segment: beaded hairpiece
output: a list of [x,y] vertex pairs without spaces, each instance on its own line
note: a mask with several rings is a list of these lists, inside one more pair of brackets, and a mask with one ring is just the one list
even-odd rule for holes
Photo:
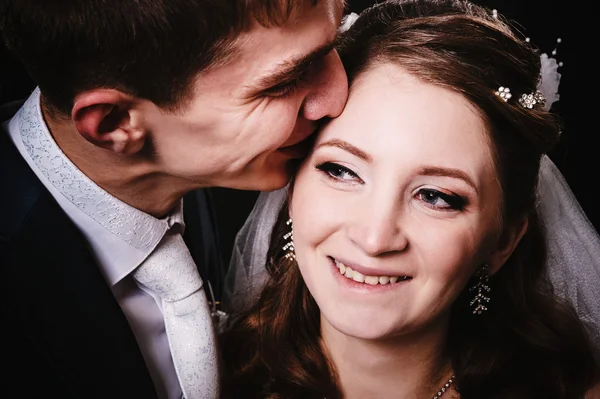
[[[563,62],[557,62],[555,58],[558,46],[562,42],[562,38],[558,38],[556,47],[551,52],[552,58],[545,53],[540,54],[541,67],[539,81],[537,86],[537,90],[531,93],[524,93],[519,97],[518,102],[521,106],[527,109],[532,109],[537,106],[542,107],[548,111],[551,107],[553,103],[559,99],[558,88],[560,82],[561,74],[557,72],[558,68],[563,66]],[[494,93],[507,103],[512,97],[511,90],[507,87],[502,86]],[[498,13],[496,9],[491,11],[493,18],[498,19]],[[526,43],[530,43],[530,37],[525,38]]]
[[[521,106],[527,109],[532,109],[537,105],[549,111],[553,103],[559,99],[558,90],[561,74],[557,72],[558,68],[563,66],[563,62],[557,62],[554,57],[557,53],[557,48],[562,40],[558,37],[557,45],[551,53],[552,57],[549,57],[545,52],[540,55],[541,66],[539,82],[535,91],[531,93],[524,93],[519,97],[518,102]],[[359,17],[355,12],[345,15],[339,28],[340,33],[348,30]],[[513,97],[509,87],[500,86],[494,93],[507,103]],[[493,19],[498,19],[499,15],[497,10],[493,8],[492,13]],[[528,37],[524,40],[529,43],[531,39]]]
[[[535,92],[527,94],[525,93],[518,99],[518,103],[525,108],[532,109],[536,105],[545,106],[546,100],[543,94],[537,89]],[[513,97],[509,88],[501,86],[495,93],[506,102]]]

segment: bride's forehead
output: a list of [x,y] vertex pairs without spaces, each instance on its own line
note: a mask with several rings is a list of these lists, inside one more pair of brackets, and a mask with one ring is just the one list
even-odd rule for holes
[[481,140],[483,134],[487,133],[487,126],[477,108],[461,94],[437,85],[422,82],[410,74],[398,69],[379,68],[364,73],[353,83],[346,106],[340,117],[333,120],[324,128],[323,134],[319,139],[327,138],[334,134],[342,136],[365,135],[369,138],[375,135],[385,135],[393,139],[402,136],[411,136],[415,139],[425,135],[430,135],[438,141],[448,136],[456,136],[457,144],[462,144],[470,137],[477,138],[477,142],[489,140]]

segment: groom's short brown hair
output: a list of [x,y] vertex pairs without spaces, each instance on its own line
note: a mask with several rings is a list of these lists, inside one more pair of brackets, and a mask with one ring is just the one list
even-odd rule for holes
[[70,114],[75,95],[82,91],[100,87],[114,88],[151,101],[166,109],[175,109],[185,101],[193,87],[192,82],[199,72],[235,58],[235,40],[239,33],[249,30],[256,24],[269,27],[282,25],[298,11],[315,4],[318,0],[2,0],[0,11],[0,28],[7,48],[20,60],[41,89],[45,99],[54,109],[66,115]]

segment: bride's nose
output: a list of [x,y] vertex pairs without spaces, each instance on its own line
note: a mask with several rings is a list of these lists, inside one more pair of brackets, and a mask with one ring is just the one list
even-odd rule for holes
[[356,214],[346,228],[347,235],[350,240],[366,254],[370,256],[376,256],[391,252],[404,251],[408,245],[408,240],[400,225],[400,218],[399,211],[392,206],[380,206],[374,205],[363,211]]

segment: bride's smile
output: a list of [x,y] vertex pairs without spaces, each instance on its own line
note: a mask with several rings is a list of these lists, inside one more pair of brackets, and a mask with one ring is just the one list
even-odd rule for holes
[[398,282],[411,281],[412,277],[404,273],[388,273],[370,268],[366,268],[355,264],[351,264],[347,262],[342,262],[334,258],[330,258],[333,264],[340,274],[350,281],[356,282],[360,284],[365,284],[369,286],[381,286],[392,285]]

